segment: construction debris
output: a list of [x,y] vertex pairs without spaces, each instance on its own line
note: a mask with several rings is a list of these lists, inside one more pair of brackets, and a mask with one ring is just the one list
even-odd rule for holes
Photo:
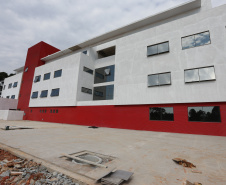
[[19,158],[6,151],[0,149],[0,184],[9,184],[14,185],[19,184],[34,185],[49,184],[54,185],[52,184],[59,185],[78,185],[80,184],[74,182],[69,178],[62,174],[57,172],[50,173],[47,169],[47,168],[38,163],[37,163],[32,160],[28,160]]
[[172,159],[174,162],[178,164],[184,166],[182,167],[195,168],[197,167],[193,164],[184,159],[180,158],[176,158]]
[[190,171],[194,173],[198,173],[202,174],[202,171],[196,170],[192,170]]
[[35,129],[31,127],[17,126],[5,126],[5,127],[1,129],[6,130],[10,130],[23,129]]
[[101,178],[101,184],[112,185],[119,185],[125,181],[128,181],[130,179],[133,174],[132,172],[121,170],[117,170],[114,172],[112,172],[104,177]]
[[202,185],[202,183],[196,182],[192,183],[189,181],[187,179],[185,185]]

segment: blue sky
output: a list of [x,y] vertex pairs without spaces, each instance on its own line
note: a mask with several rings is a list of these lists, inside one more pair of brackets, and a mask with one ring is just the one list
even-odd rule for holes
[[[189,1],[187,0],[106,0],[15,0],[0,0],[0,34],[1,38],[0,43],[0,72],[3,71],[10,73],[15,69],[24,65],[26,59],[27,49],[38,42],[43,41],[48,43],[62,50],[98,35],[99,35],[138,20],[180,4]],[[226,3],[226,0],[211,0],[214,7]]]

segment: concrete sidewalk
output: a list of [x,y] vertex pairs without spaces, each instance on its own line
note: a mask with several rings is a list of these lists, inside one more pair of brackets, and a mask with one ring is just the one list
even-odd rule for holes
[[[8,131],[0,130],[0,143],[7,145],[66,169],[83,176],[85,181],[94,183],[94,179],[100,175],[104,170],[108,170],[112,167],[133,172],[135,172],[131,180],[128,184],[133,185],[141,185],[176,184],[181,185],[186,179],[192,182],[199,182],[205,185],[211,184],[224,185],[226,181],[226,137],[209,136],[167,133],[160,132],[140,131],[105,128],[92,129],[84,126],[51,123],[28,121],[6,121],[0,120],[0,127],[8,126],[30,126],[36,128],[25,130],[14,130]],[[71,163],[60,157],[62,153],[75,153],[85,150],[115,157],[108,169],[96,167],[89,167]],[[192,173],[191,169],[183,167],[174,163],[172,159],[177,157],[184,158],[196,165],[198,170],[202,171],[202,174],[196,173]]]

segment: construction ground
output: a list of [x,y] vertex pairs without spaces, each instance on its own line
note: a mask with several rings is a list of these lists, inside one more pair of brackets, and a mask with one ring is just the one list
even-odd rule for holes
[[[152,185],[165,184],[182,185],[187,179],[191,182],[199,182],[205,185],[213,184],[214,185],[225,185],[226,179],[226,137],[208,136],[201,135],[181,134],[159,132],[141,131],[106,128],[89,128],[85,126],[29,121],[6,121],[0,120],[0,127],[5,129],[5,126],[28,126],[35,129],[0,130],[0,148],[8,151],[18,156],[40,162],[46,167],[75,179],[82,184],[95,184],[96,180],[113,169],[126,170],[134,173],[130,180],[122,184],[139,185]],[[74,163],[62,156],[62,153],[73,154],[84,151],[101,156],[106,160],[102,163],[109,168],[105,168],[89,165],[82,165]],[[183,158],[197,166],[195,169],[183,167],[172,161],[173,158]]]

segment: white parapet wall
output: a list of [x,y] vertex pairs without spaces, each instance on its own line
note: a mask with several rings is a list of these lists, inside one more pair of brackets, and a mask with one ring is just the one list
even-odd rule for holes
[[23,117],[24,111],[8,110],[0,110],[0,119],[7,120],[12,120],[10,121],[19,120],[23,120]]
[[18,101],[18,99],[14,99],[0,98],[0,110],[6,110],[13,109],[17,109]]

